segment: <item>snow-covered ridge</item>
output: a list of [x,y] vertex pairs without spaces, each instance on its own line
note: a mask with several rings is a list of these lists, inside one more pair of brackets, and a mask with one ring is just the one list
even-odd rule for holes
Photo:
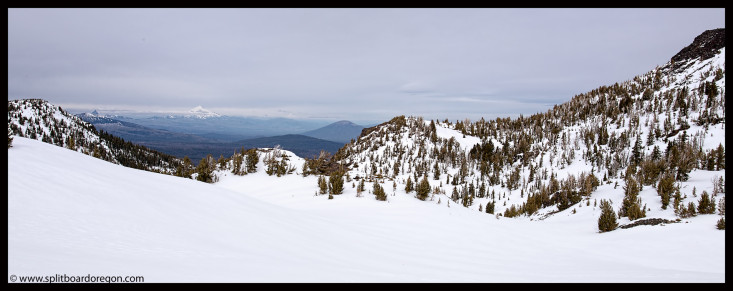
[[[376,181],[388,189],[394,183],[398,193],[404,193],[408,178],[413,184],[423,177],[428,178],[432,191],[430,201],[450,201],[475,210],[484,210],[488,202],[497,203],[492,207],[497,215],[504,214],[514,206],[520,211],[530,203],[530,196],[550,195],[528,219],[545,219],[551,214],[563,216],[578,213],[580,207],[596,203],[600,199],[611,199],[615,209],[619,209],[624,196],[625,174],[632,158],[636,156],[651,170],[660,157],[668,159],[670,152],[676,156],[661,170],[673,170],[680,190],[680,204],[696,203],[702,190],[721,199],[720,193],[713,193],[712,180],[705,185],[687,187],[685,175],[701,175],[709,180],[724,177],[724,165],[718,165],[720,153],[725,148],[725,47],[707,59],[691,59],[677,70],[672,69],[670,63],[627,81],[580,94],[545,113],[513,120],[507,119],[450,122],[424,120],[419,117],[399,117],[366,131],[356,142],[348,144],[337,154],[338,162],[349,166],[350,177],[366,177],[369,182]],[[673,218],[676,214],[672,206],[662,210],[656,188],[660,173],[655,176],[639,176],[643,184],[641,195],[648,217]],[[558,182],[587,193],[579,181],[592,176],[602,182],[580,201],[564,204],[562,208],[552,205],[565,198],[558,187],[550,187],[546,194],[543,187]],[[472,149],[487,144],[492,146],[483,148],[486,154],[500,159],[478,159],[470,153]],[[695,157],[691,164],[677,165],[680,150]],[[631,223],[629,219],[622,217],[620,223]]]
[[[9,134],[36,139],[54,145],[71,149],[113,163],[157,172],[170,173],[175,169],[176,164],[180,162],[177,158],[126,142],[121,139],[105,134],[101,134],[89,123],[82,120],[80,116],[76,116],[67,112],[60,107],[41,99],[8,100],[8,128]],[[88,113],[89,118],[113,120],[104,117],[92,116]]]

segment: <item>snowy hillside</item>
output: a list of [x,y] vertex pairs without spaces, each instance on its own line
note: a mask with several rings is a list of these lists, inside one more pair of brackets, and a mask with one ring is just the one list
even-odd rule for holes
[[718,215],[702,215],[664,226],[644,226],[598,234],[593,217],[598,210],[590,206],[575,215],[587,218],[561,217],[539,221],[500,219],[451,204],[422,203],[407,195],[389,196],[387,203],[356,195],[349,185],[344,193],[330,200],[324,195],[314,196],[315,176],[286,175],[282,177],[268,176],[261,160],[257,172],[243,176],[221,175],[219,183],[207,184],[187,179],[126,168],[39,141],[17,137],[8,153],[8,275],[143,275],[146,282],[725,282],[725,233],[714,228]]
[[[118,137],[113,136],[105,132],[98,132],[92,124],[84,121],[78,116],[72,115],[61,108],[41,99],[8,100],[8,135],[20,136],[38,140],[61,147],[65,147],[112,163],[119,164],[129,167],[164,173],[171,173],[181,161],[176,158],[126,141]],[[99,120],[105,119],[114,122],[119,122],[97,115],[87,117]]]
[[[579,95],[547,112],[512,120],[508,118],[488,121],[431,121],[416,117],[397,117],[379,126],[367,129],[356,142],[348,144],[335,155],[334,160],[351,177],[365,177],[370,183],[376,180],[384,187],[425,200],[409,188],[424,178],[429,184],[429,201],[451,201],[455,204],[496,215],[530,220],[545,219],[551,215],[569,215],[579,212],[580,208],[599,204],[603,199],[611,200],[614,211],[618,211],[620,224],[628,224],[637,219],[688,217],[686,208],[699,207],[702,192],[712,197],[717,206],[724,197],[725,155],[725,47],[708,58],[679,59],[628,81],[607,86]],[[629,207],[636,207],[640,212],[629,217],[626,212]],[[668,191],[661,191],[663,181],[672,181]],[[637,191],[625,191],[630,184]],[[694,180],[706,182],[691,185]]]

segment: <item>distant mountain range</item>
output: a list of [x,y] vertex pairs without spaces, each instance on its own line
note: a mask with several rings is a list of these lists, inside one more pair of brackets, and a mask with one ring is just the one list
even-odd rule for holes
[[95,112],[77,114],[81,117],[85,118],[104,117],[137,124],[149,128],[179,133],[199,135],[218,141],[231,142],[243,139],[290,134],[301,133],[319,128],[328,125],[328,121],[304,119],[300,120],[284,118],[269,118],[229,116],[219,114],[197,105],[183,114],[158,115],[142,117],[134,117],[114,115],[110,116],[101,115]]
[[366,127],[358,125],[346,120],[342,120],[328,125],[324,127],[303,133],[303,135],[309,136],[321,139],[326,140],[343,143],[344,144],[349,143],[352,139],[356,139],[360,135],[361,131]]
[[[250,148],[271,148],[278,145],[282,148],[291,151],[301,157],[309,157],[317,156],[321,150],[334,153],[347,142],[333,141],[305,135],[292,134],[278,135],[267,137],[255,137],[227,132],[206,132],[195,134],[175,131],[178,125],[189,124],[194,128],[199,127],[202,132],[205,124],[212,126],[211,130],[216,130],[213,124],[220,122],[228,123],[234,121],[198,107],[191,110],[201,113],[200,117],[190,116],[175,116],[135,119],[116,116],[113,118],[101,115],[97,112],[76,114],[81,119],[90,123],[98,130],[102,130],[131,142],[145,146],[180,158],[187,156],[194,161],[199,160],[209,154],[217,158],[221,155],[228,157],[241,147]],[[342,121],[314,131],[324,136],[344,136],[344,127],[359,126],[347,121]],[[148,123],[161,120],[176,121],[178,122],[160,123],[175,130],[159,129],[137,124],[140,120]],[[245,118],[235,118],[234,118],[244,122]],[[352,133],[352,138],[358,137]],[[343,126],[334,126],[339,123]]]

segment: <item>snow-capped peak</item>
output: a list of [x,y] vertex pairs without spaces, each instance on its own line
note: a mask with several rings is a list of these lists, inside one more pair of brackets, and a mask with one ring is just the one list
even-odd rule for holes
[[188,115],[185,116],[187,117],[206,118],[213,117],[220,117],[221,115],[214,112],[206,109],[201,106],[198,106],[193,108],[188,111]]

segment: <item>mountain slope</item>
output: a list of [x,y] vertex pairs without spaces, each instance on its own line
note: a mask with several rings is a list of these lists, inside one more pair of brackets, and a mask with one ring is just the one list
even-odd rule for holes
[[[702,188],[689,186],[687,182],[695,174],[718,179],[724,177],[725,123],[725,47],[706,59],[695,54],[690,58],[668,63],[634,79],[580,94],[546,112],[516,119],[504,118],[488,121],[428,121],[418,117],[398,117],[379,126],[365,129],[359,139],[341,149],[334,157],[334,163],[344,166],[351,177],[366,177],[368,182],[376,181],[388,185],[396,181],[399,192],[405,193],[408,178],[414,184],[425,177],[430,186],[430,200],[446,199],[470,209],[486,211],[487,207],[496,215],[534,219],[577,213],[580,207],[596,204],[602,199],[612,199],[621,224],[630,224],[639,218],[686,218],[690,203],[696,208]],[[673,180],[674,190],[663,195],[657,191],[660,181],[668,177]],[[704,189],[719,204],[724,194],[713,191],[713,181]],[[640,215],[628,216],[627,210],[635,206]],[[611,185],[613,195],[599,195]],[[629,184],[639,191],[624,191]]]
[[460,207],[421,203],[408,196],[391,196],[390,204],[353,196],[353,189],[333,200],[313,195],[306,185],[314,185],[316,178],[291,175],[278,178],[259,171],[246,176],[227,175],[214,185],[121,167],[20,136],[8,152],[8,272],[17,276],[54,274],[144,276],[146,282],[725,282],[724,233],[709,227],[715,218],[701,215],[684,223],[597,234],[586,218],[536,222],[497,219]]
[[321,139],[326,140],[342,143],[347,143],[353,139],[355,139],[359,136],[361,132],[364,127],[345,120],[343,120],[328,125],[324,127],[303,133],[303,135],[309,136]]
[[58,107],[40,99],[8,100],[8,130],[14,135],[40,140],[47,143],[69,148],[110,162],[134,168],[164,173],[172,173],[181,161],[172,156],[161,153],[130,142],[104,132],[99,132],[90,124]]

